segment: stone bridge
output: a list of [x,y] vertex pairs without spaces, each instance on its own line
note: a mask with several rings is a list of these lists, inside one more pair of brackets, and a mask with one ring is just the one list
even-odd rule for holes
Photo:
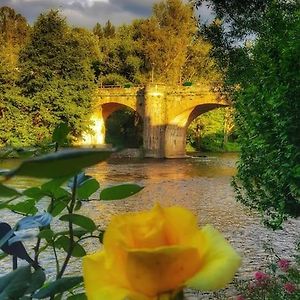
[[207,85],[179,86],[174,86],[150,84],[142,87],[120,88],[99,88],[95,96],[93,104],[93,114],[91,118],[93,122],[92,127],[94,134],[85,134],[83,138],[83,144],[96,145],[105,144],[105,120],[115,111],[127,107],[131,108],[139,114],[143,121],[143,145],[146,157],[167,158],[177,158],[185,156],[186,136],[186,130],[193,119],[202,114],[217,107],[228,106],[228,103],[219,94],[212,91],[212,88]]

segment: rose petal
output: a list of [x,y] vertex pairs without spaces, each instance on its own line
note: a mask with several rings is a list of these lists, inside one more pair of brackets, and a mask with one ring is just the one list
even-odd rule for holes
[[201,252],[201,267],[198,273],[186,282],[186,286],[205,291],[212,291],[223,288],[230,282],[241,263],[241,259],[240,257],[231,246],[218,231],[209,225],[206,225],[201,231],[201,238],[204,241],[199,245],[199,249]]
[[88,255],[83,258],[83,272],[85,288],[86,294],[89,300],[98,300],[102,299],[117,300],[155,300],[155,298],[145,296],[145,295],[137,293],[125,287],[122,287],[118,281],[115,276],[111,276],[112,274],[116,274],[116,270],[110,268],[114,266],[112,266],[107,258],[104,251],[102,251],[94,254]]
[[184,208],[178,206],[174,206],[166,208],[163,208],[158,205],[153,209],[159,210],[161,215],[165,221],[165,228],[167,240],[169,245],[173,245],[177,244],[186,245],[186,243],[199,229],[197,225],[197,219],[195,215],[190,211]]
[[130,284],[134,290],[149,296],[153,296],[177,289],[183,286],[185,281],[196,273],[200,265],[200,257],[196,248],[177,246],[171,247],[164,247],[156,249],[146,250],[132,250],[128,252],[127,265],[127,269],[128,279]]
[[155,248],[166,245],[166,238],[164,230],[164,220],[156,213],[152,211],[147,212],[133,213],[129,213],[125,215],[115,216],[111,221],[106,231],[104,238],[104,242],[106,249],[112,248],[113,251],[117,247],[119,248],[120,246],[128,248]]

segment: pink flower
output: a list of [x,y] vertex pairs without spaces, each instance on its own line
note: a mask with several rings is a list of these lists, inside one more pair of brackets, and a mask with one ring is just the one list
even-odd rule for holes
[[249,291],[250,290],[254,290],[256,287],[257,286],[255,282],[251,281],[248,286]]
[[236,300],[245,300],[244,296],[240,295],[238,296],[237,296]]
[[268,275],[265,273],[260,271],[256,271],[258,272],[255,272],[254,276],[257,281],[259,282],[263,282],[269,279],[269,275]]
[[284,284],[284,289],[285,289],[287,293],[291,294],[296,291],[296,286],[292,283],[288,282]]
[[285,272],[288,270],[290,265],[290,261],[286,259],[280,259],[277,264],[280,269]]

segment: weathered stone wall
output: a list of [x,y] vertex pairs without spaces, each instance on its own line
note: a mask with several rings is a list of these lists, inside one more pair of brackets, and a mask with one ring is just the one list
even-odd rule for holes
[[161,158],[166,157],[185,157],[186,130],[191,121],[200,114],[215,108],[228,105],[225,101],[221,99],[217,94],[212,92],[209,87],[205,85],[186,87],[151,84],[145,87],[131,88],[105,88],[99,89],[95,97],[94,104],[94,112],[91,119],[93,123],[91,127],[95,134],[85,134],[83,144],[87,144],[104,143],[105,137],[105,121],[110,114],[123,107],[129,107],[139,113],[143,120],[144,128],[143,135],[145,156]]

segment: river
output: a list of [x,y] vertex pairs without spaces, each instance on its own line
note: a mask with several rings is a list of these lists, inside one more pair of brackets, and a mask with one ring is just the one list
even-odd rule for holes
[[[234,192],[230,184],[232,177],[236,171],[237,154],[230,153],[218,154],[210,153],[200,157],[192,157],[184,159],[174,159],[164,160],[146,159],[142,160],[116,159],[108,161],[88,169],[87,173],[97,178],[103,187],[119,183],[132,182],[140,184],[145,187],[141,192],[125,200],[112,202],[91,201],[83,206],[83,211],[97,223],[105,227],[112,215],[118,214],[127,211],[134,211],[148,209],[158,202],[163,206],[180,205],[190,209],[197,215],[200,225],[211,224],[221,231],[243,258],[243,262],[238,275],[247,278],[252,276],[254,272],[258,270],[261,265],[266,265],[268,261],[268,255],[263,248],[265,244],[271,245],[280,257],[291,258],[295,248],[295,241],[300,240],[300,220],[288,220],[284,225],[283,230],[273,231],[262,226],[258,215],[235,201]],[[39,183],[30,179],[20,178],[10,182],[14,187],[23,188],[31,185]],[[16,217],[7,212],[1,211],[1,218],[12,223]],[[0,164],[0,168],[11,168],[18,162],[14,161],[7,161]],[[1,274],[10,265],[7,259],[0,261]],[[190,294],[189,299],[204,299],[203,297]],[[52,264],[51,259],[45,257],[47,264]],[[75,272],[72,266],[67,273],[71,274]],[[90,252],[94,250],[94,245],[89,245]],[[207,295],[208,299],[214,299],[214,296]]]

